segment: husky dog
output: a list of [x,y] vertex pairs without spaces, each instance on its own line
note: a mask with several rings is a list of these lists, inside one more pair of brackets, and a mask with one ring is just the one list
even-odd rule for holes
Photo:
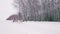
[[18,14],[13,14],[15,15],[12,15],[6,19],[9,20],[13,20],[13,22],[23,21],[22,15],[20,14],[16,15]]

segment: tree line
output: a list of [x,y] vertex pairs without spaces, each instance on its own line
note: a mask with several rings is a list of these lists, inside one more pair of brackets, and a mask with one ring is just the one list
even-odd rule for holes
[[23,20],[28,21],[60,21],[60,0],[14,0],[14,6],[18,9],[18,13],[21,13],[23,17]]

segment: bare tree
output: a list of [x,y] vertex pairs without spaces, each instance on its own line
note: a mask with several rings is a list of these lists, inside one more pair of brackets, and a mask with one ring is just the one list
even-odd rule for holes
[[[16,4],[17,8],[18,6],[19,12],[22,11],[22,13],[25,21],[26,20],[34,20],[34,21],[38,20],[38,14],[39,16],[38,12],[39,13],[38,11],[40,11],[40,7],[39,2],[38,0],[26,0],[28,1],[22,0],[15,0],[15,2],[17,5]],[[22,10],[20,10],[20,6],[21,8]]]
[[38,0],[16,0],[14,1],[16,5],[14,6],[17,7],[19,11],[17,12],[21,13],[24,19],[22,20],[26,20],[27,22],[27,20],[34,21],[60,21],[60,15],[59,17],[60,13],[60,1],[58,0],[41,0],[41,4],[40,6],[40,1]]
[[40,9],[41,5],[40,7],[39,2],[38,0],[28,0],[29,5],[30,9],[30,16],[29,20],[37,21],[38,19],[38,14],[39,16],[38,10],[40,13]]
[[23,4],[22,0],[14,0],[14,5],[16,8],[19,16],[19,18],[21,14],[22,16],[24,21],[24,15],[22,10]]
[[59,4],[60,6],[60,1],[58,0],[44,0],[44,3],[42,0],[42,9],[44,12],[43,13],[43,17],[44,19],[42,20],[46,21],[44,20],[49,21],[60,21],[60,10],[59,6],[60,8]]

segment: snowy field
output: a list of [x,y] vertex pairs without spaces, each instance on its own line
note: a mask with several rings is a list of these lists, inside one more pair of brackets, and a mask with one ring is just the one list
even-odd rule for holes
[[28,22],[30,21],[26,22],[17,22],[19,23],[15,22],[14,23],[10,21],[7,21],[4,19],[9,18],[7,17],[15,13],[16,13],[11,4],[12,2],[13,4],[13,0],[0,0],[0,34],[60,34],[60,22],[32,22],[34,21]]
[[54,22],[32,22],[34,21],[28,22],[30,21],[26,22],[18,22],[20,23],[14,22],[14,23],[10,21],[0,21],[0,34],[60,34],[60,23],[56,22],[52,23]]

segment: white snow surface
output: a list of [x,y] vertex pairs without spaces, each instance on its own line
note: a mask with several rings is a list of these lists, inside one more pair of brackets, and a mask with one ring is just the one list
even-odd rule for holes
[[58,22],[35,22],[31,21],[23,22],[14,22],[14,23],[11,21],[0,21],[0,34],[60,34],[60,23]]

